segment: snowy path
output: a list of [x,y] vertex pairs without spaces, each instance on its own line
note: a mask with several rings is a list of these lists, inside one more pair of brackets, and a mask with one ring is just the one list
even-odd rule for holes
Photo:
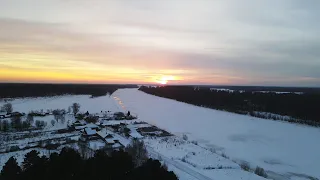
[[186,173],[199,180],[212,180],[212,179],[199,173],[188,167],[180,163],[170,159],[163,155],[155,151],[151,147],[147,146],[148,153],[155,157],[159,157],[158,158],[163,160],[166,164],[169,164],[174,166],[180,170]]

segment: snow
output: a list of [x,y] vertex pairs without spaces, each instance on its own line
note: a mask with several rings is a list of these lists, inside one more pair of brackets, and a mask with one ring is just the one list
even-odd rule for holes
[[92,123],[85,125],[86,128],[94,128],[92,129],[97,128],[98,128],[100,127]]
[[104,129],[102,130],[97,132],[98,135],[102,138],[106,138],[106,137],[108,134],[106,130]]
[[[43,109],[45,113],[47,110],[62,109],[68,110],[68,107],[72,105],[72,103],[77,103],[81,104],[80,111],[89,111],[89,113],[99,113],[102,111],[119,111],[119,107],[115,104],[113,99],[108,96],[102,96],[93,98],[89,95],[65,95],[63,96],[46,97],[30,98],[21,98],[15,99],[9,102],[13,105],[14,111],[28,113],[33,110],[34,111]],[[2,105],[6,103],[4,101],[0,101],[0,106],[4,106]]]
[[109,139],[107,138],[105,139],[108,144],[114,144],[115,143],[113,139]]
[[125,147],[130,144],[130,140],[123,137],[118,134],[114,133],[110,131],[109,133],[109,131],[107,132],[113,136],[113,140],[114,139],[118,140],[121,144],[125,146]]
[[[61,96],[46,98],[29,98],[12,100],[14,111],[27,113],[32,110],[40,110],[68,108],[74,102],[80,103],[82,112],[98,113],[102,111],[123,112],[129,111],[139,114],[139,119],[132,121],[101,121],[107,125],[126,123],[134,134],[138,128],[154,125],[178,136],[188,135],[189,141],[196,141],[195,145],[189,142],[175,146],[174,143],[163,142],[159,139],[144,138],[148,146],[169,159],[172,164],[168,164],[169,169],[173,169],[182,180],[195,179],[205,179],[209,177],[213,179],[260,179],[256,175],[241,170],[238,164],[232,162],[248,161],[253,168],[258,165],[273,174],[294,179],[302,179],[309,176],[320,178],[320,172],[318,168],[320,164],[320,145],[317,138],[320,137],[320,129],[311,127],[283,122],[266,120],[247,116],[198,107],[175,101],[146,94],[136,89],[120,89],[111,96],[106,96],[95,98],[88,96]],[[65,128],[67,124],[75,121],[73,115],[66,115],[65,123],[59,122],[52,126],[50,121],[55,118],[51,115],[43,117],[35,117],[35,120],[43,120],[47,122],[46,131]],[[38,144],[35,142],[53,135],[48,133],[42,136],[17,140],[9,145],[30,146]],[[106,134],[110,134],[124,146],[129,144],[130,140],[108,130],[104,130]],[[9,154],[8,153],[0,155],[0,167],[5,163]],[[93,148],[98,148],[102,146],[102,140],[92,143]],[[150,124],[131,124],[137,121],[143,121]],[[72,138],[79,138],[79,132],[69,136]],[[186,169],[192,169],[193,175],[186,173]],[[230,169],[209,169],[222,166]],[[226,154],[230,159],[222,158],[221,153]],[[54,137],[66,137],[57,133]],[[173,137],[173,139],[182,140],[178,137]],[[16,153],[21,154],[22,150]],[[0,102],[1,107],[4,102]]]
[[98,150],[103,148],[104,146],[105,148],[105,143],[101,140],[97,140],[93,141],[89,141],[89,147],[93,150]]
[[134,130],[130,132],[129,135],[134,138],[139,138],[137,139],[143,138],[143,136],[135,130]]
[[240,169],[239,165],[217,154],[211,152],[201,147],[188,142],[176,137],[168,137],[164,138],[148,138],[144,139],[145,144],[152,148],[159,153],[169,158],[174,159],[182,160],[182,159],[193,166],[202,169],[217,169],[220,167],[226,169]]
[[77,130],[81,130],[87,127],[85,126],[75,126],[76,131]]
[[120,125],[122,123],[127,124],[131,124],[135,122],[140,122],[137,120],[102,120],[101,123],[101,125],[105,126]]
[[220,180],[218,179],[225,180],[242,180],[240,179],[247,180],[267,180],[264,178],[256,175],[256,174],[244,171],[240,169],[227,169],[229,170],[221,169],[205,170],[201,169],[199,170],[183,162],[179,162],[182,164],[190,168],[191,169],[198,171],[200,173],[212,178],[213,179],[215,179]]
[[261,119],[243,115],[203,108],[175,101],[146,94],[136,89],[121,89],[112,94],[122,102],[124,108],[139,114],[139,120],[150,123],[177,135],[187,134],[190,140],[195,140],[203,147],[228,155],[232,159],[236,161],[244,160],[250,163],[252,168],[258,165],[266,170],[281,174],[286,174],[292,172],[320,178],[320,172],[318,168],[320,165],[320,144],[317,143],[320,136],[320,129],[307,126],[282,122]]
[[96,134],[96,131],[90,128],[85,128],[85,131],[87,135],[92,135]]

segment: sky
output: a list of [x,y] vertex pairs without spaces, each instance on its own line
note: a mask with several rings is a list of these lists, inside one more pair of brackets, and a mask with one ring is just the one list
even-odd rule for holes
[[291,86],[305,86],[320,87],[320,0],[240,0],[89,0],[0,0],[0,82],[98,83],[179,84],[238,85]]

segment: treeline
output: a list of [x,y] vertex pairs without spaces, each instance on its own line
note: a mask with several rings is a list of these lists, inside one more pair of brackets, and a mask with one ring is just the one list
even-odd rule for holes
[[27,97],[37,97],[50,96],[70,94],[75,95],[92,95],[93,97],[106,95],[107,93],[111,94],[120,88],[136,88],[136,85],[110,85],[78,84],[25,84],[19,83],[21,84],[14,84],[6,83],[4,84],[0,84],[0,98],[4,98]]
[[[299,94],[291,93],[279,94],[272,92],[268,93],[250,92],[244,92],[236,91],[232,92],[211,90],[205,87],[177,86],[153,87],[147,87],[143,86],[138,89],[149,94],[172,99],[183,102],[199,106],[243,114],[250,114],[250,115],[268,119],[281,120],[298,123],[306,124],[314,126],[320,126],[320,112],[319,114],[320,93],[309,93]],[[288,116],[291,118],[285,117],[281,119],[276,114],[284,116]],[[264,112],[266,113],[259,113]]]
[[284,92],[295,92],[300,93],[298,92],[309,93],[320,93],[320,88],[304,87],[277,87],[267,86],[269,87],[263,86],[215,86],[201,85],[203,86],[198,86],[196,87],[205,88],[211,88],[222,89],[226,89],[238,91],[255,92],[259,91],[263,91]]
[[87,159],[83,159],[78,152],[69,148],[65,148],[59,153],[52,153],[49,158],[44,156],[40,157],[38,152],[34,150],[25,155],[24,161],[22,163],[21,168],[18,164],[15,158],[11,157],[3,167],[0,176],[0,180],[25,180],[29,179],[36,180],[86,180],[90,179],[101,180],[119,180],[117,179],[130,180],[174,180],[178,179],[173,172],[168,172],[166,167],[161,165],[159,161],[150,159],[140,166],[135,166],[131,156],[127,153],[123,151],[114,151],[109,154],[100,150],[95,153],[94,157]]

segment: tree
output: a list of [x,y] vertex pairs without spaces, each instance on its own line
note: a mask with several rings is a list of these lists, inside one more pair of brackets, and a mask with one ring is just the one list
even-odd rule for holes
[[88,153],[88,147],[89,147],[88,143],[82,141],[78,141],[78,145],[80,153],[83,158],[87,158],[86,157]]
[[76,103],[73,103],[72,106],[73,114],[75,115],[79,112],[80,108],[80,104]]
[[27,121],[23,121],[22,124],[22,129],[24,130],[29,128],[30,126],[30,125]]
[[188,141],[188,137],[185,133],[183,136],[183,140]]
[[34,150],[31,151],[25,155],[24,162],[22,163],[23,165],[23,170],[22,179],[31,179],[38,180],[43,179],[46,172],[47,159],[45,156],[39,157],[39,152],[38,152]]
[[150,159],[148,161],[141,166],[133,170],[129,175],[130,179],[137,180],[147,180],[151,179],[156,180],[164,180],[162,179],[169,180],[178,180],[177,176],[172,172],[168,172],[164,166],[161,166],[161,164],[158,160],[154,160]]
[[31,151],[25,155],[24,162],[22,164],[23,170],[26,171],[33,167],[40,159],[39,154],[40,153],[35,150],[33,150]]
[[21,169],[16,160],[14,157],[11,157],[6,163],[3,167],[3,168],[1,172],[1,179],[6,180],[17,180],[20,173],[21,173]]
[[259,176],[267,178],[268,176],[264,170],[264,169],[258,166],[257,166],[254,173],[258,175]]
[[125,149],[125,151],[129,153],[132,157],[135,165],[137,167],[141,166],[142,164],[148,160],[148,154],[145,146],[143,141],[139,141],[138,139],[134,138],[131,142]]
[[11,121],[12,127],[16,129],[17,130],[22,130],[22,124],[21,117],[19,116],[13,116],[12,118],[11,116]]
[[43,128],[48,124],[46,122],[38,120],[36,120],[35,124],[37,128]]
[[9,130],[9,124],[7,120],[3,120],[2,123],[2,130],[5,132]]
[[26,119],[27,123],[31,124],[29,125],[33,124],[34,120],[34,118],[30,113],[28,114]]
[[11,103],[8,103],[4,104],[2,108],[3,108],[4,111],[8,113],[12,113],[13,109],[12,104]]
[[53,120],[51,120],[51,125],[54,126],[55,125],[55,121]]

